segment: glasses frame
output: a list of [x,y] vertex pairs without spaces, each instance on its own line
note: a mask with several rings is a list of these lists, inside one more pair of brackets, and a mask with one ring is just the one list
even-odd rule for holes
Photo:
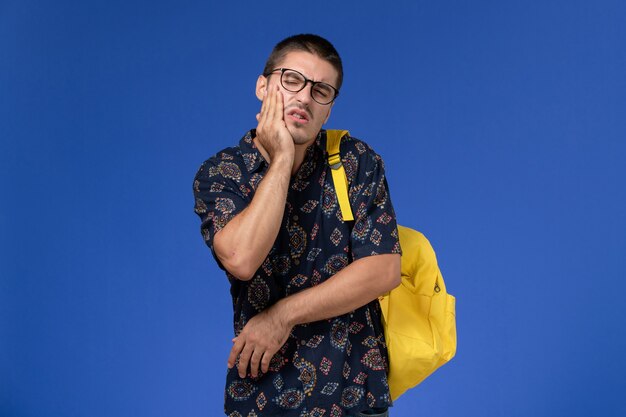
[[[306,88],[307,84],[309,83],[311,84],[310,93],[312,99],[317,103],[321,105],[328,105],[334,102],[339,95],[339,91],[333,86],[327,83],[319,81],[316,81],[309,79],[303,74],[296,70],[288,68],[277,68],[263,75],[267,78],[267,77],[278,71],[281,71],[280,78],[280,83],[282,87],[286,90],[290,92],[296,93],[301,91]],[[305,80],[301,89],[295,90],[286,87],[283,83],[283,76],[286,71],[292,71],[298,74]],[[321,84],[330,87],[334,92],[334,96],[330,101],[326,103],[322,103],[316,99],[313,95],[313,89],[317,84]]]

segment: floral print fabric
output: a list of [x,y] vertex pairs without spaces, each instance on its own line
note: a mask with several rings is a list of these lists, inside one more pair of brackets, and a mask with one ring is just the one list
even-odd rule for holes
[[[325,131],[321,131],[316,140],[307,150],[303,164],[291,180],[280,232],[268,256],[251,281],[239,281],[226,272],[230,282],[234,313],[234,333],[238,335],[249,319],[281,298],[321,283],[357,259],[384,253],[400,253],[395,216],[385,178],[383,160],[365,143],[352,137],[343,137],[341,145],[341,156],[349,182],[349,198],[355,217],[355,222],[343,222],[325,150],[326,138]],[[256,378],[238,376],[236,367],[228,371],[225,392],[225,412],[229,417],[282,416],[305,417],[341,417],[375,407],[388,407],[391,403],[386,376],[387,354],[380,319],[380,309],[377,300],[342,316],[294,327],[287,341],[273,358],[268,372]],[[201,230],[204,240],[211,249],[214,235],[248,205],[269,167],[253,142],[255,131],[251,130],[243,137],[238,146],[225,149],[202,164],[194,180],[195,211],[201,218]]]

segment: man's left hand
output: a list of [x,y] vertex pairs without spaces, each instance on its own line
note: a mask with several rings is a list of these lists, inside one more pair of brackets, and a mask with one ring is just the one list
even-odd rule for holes
[[233,339],[234,344],[231,350],[228,360],[228,367],[231,368],[235,366],[237,357],[239,356],[238,373],[241,378],[245,377],[247,372],[249,366],[251,377],[257,377],[259,373],[259,366],[262,373],[268,372],[270,362],[275,353],[280,349],[287,340],[292,326],[289,325],[282,319],[277,305],[275,305],[251,318],[238,336]]

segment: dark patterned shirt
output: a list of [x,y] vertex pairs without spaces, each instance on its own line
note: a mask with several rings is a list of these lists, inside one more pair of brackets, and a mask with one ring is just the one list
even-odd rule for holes
[[[314,143],[308,147],[303,164],[291,180],[280,232],[268,256],[250,281],[241,281],[228,274],[234,310],[234,331],[237,336],[249,319],[282,298],[325,281],[354,260],[382,253],[400,253],[395,216],[390,199],[382,160],[367,144],[355,138],[343,137],[341,144],[341,156],[349,182],[349,197],[355,218],[355,222],[343,222],[327,160],[325,131],[322,131]],[[287,341],[271,360],[269,371],[256,378],[239,378],[236,366],[228,371],[225,395],[225,412],[229,417],[280,416],[307,417],[339,417],[375,407],[388,407],[391,403],[387,380],[387,353],[380,321],[380,309],[377,300],[336,318],[294,326]],[[208,246],[212,249],[214,235],[251,202],[257,188],[269,166],[253,143],[253,129],[240,141],[239,146],[225,149],[202,164],[194,180],[195,210],[202,220],[201,231]]]

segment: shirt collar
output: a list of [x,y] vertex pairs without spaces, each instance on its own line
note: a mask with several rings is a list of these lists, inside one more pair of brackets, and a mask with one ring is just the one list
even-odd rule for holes
[[246,168],[249,173],[256,171],[263,165],[267,165],[267,162],[258,149],[254,143],[253,139],[256,135],[256,130],[254,129],[249,130],[240,141],[239,145],[240,149]]

